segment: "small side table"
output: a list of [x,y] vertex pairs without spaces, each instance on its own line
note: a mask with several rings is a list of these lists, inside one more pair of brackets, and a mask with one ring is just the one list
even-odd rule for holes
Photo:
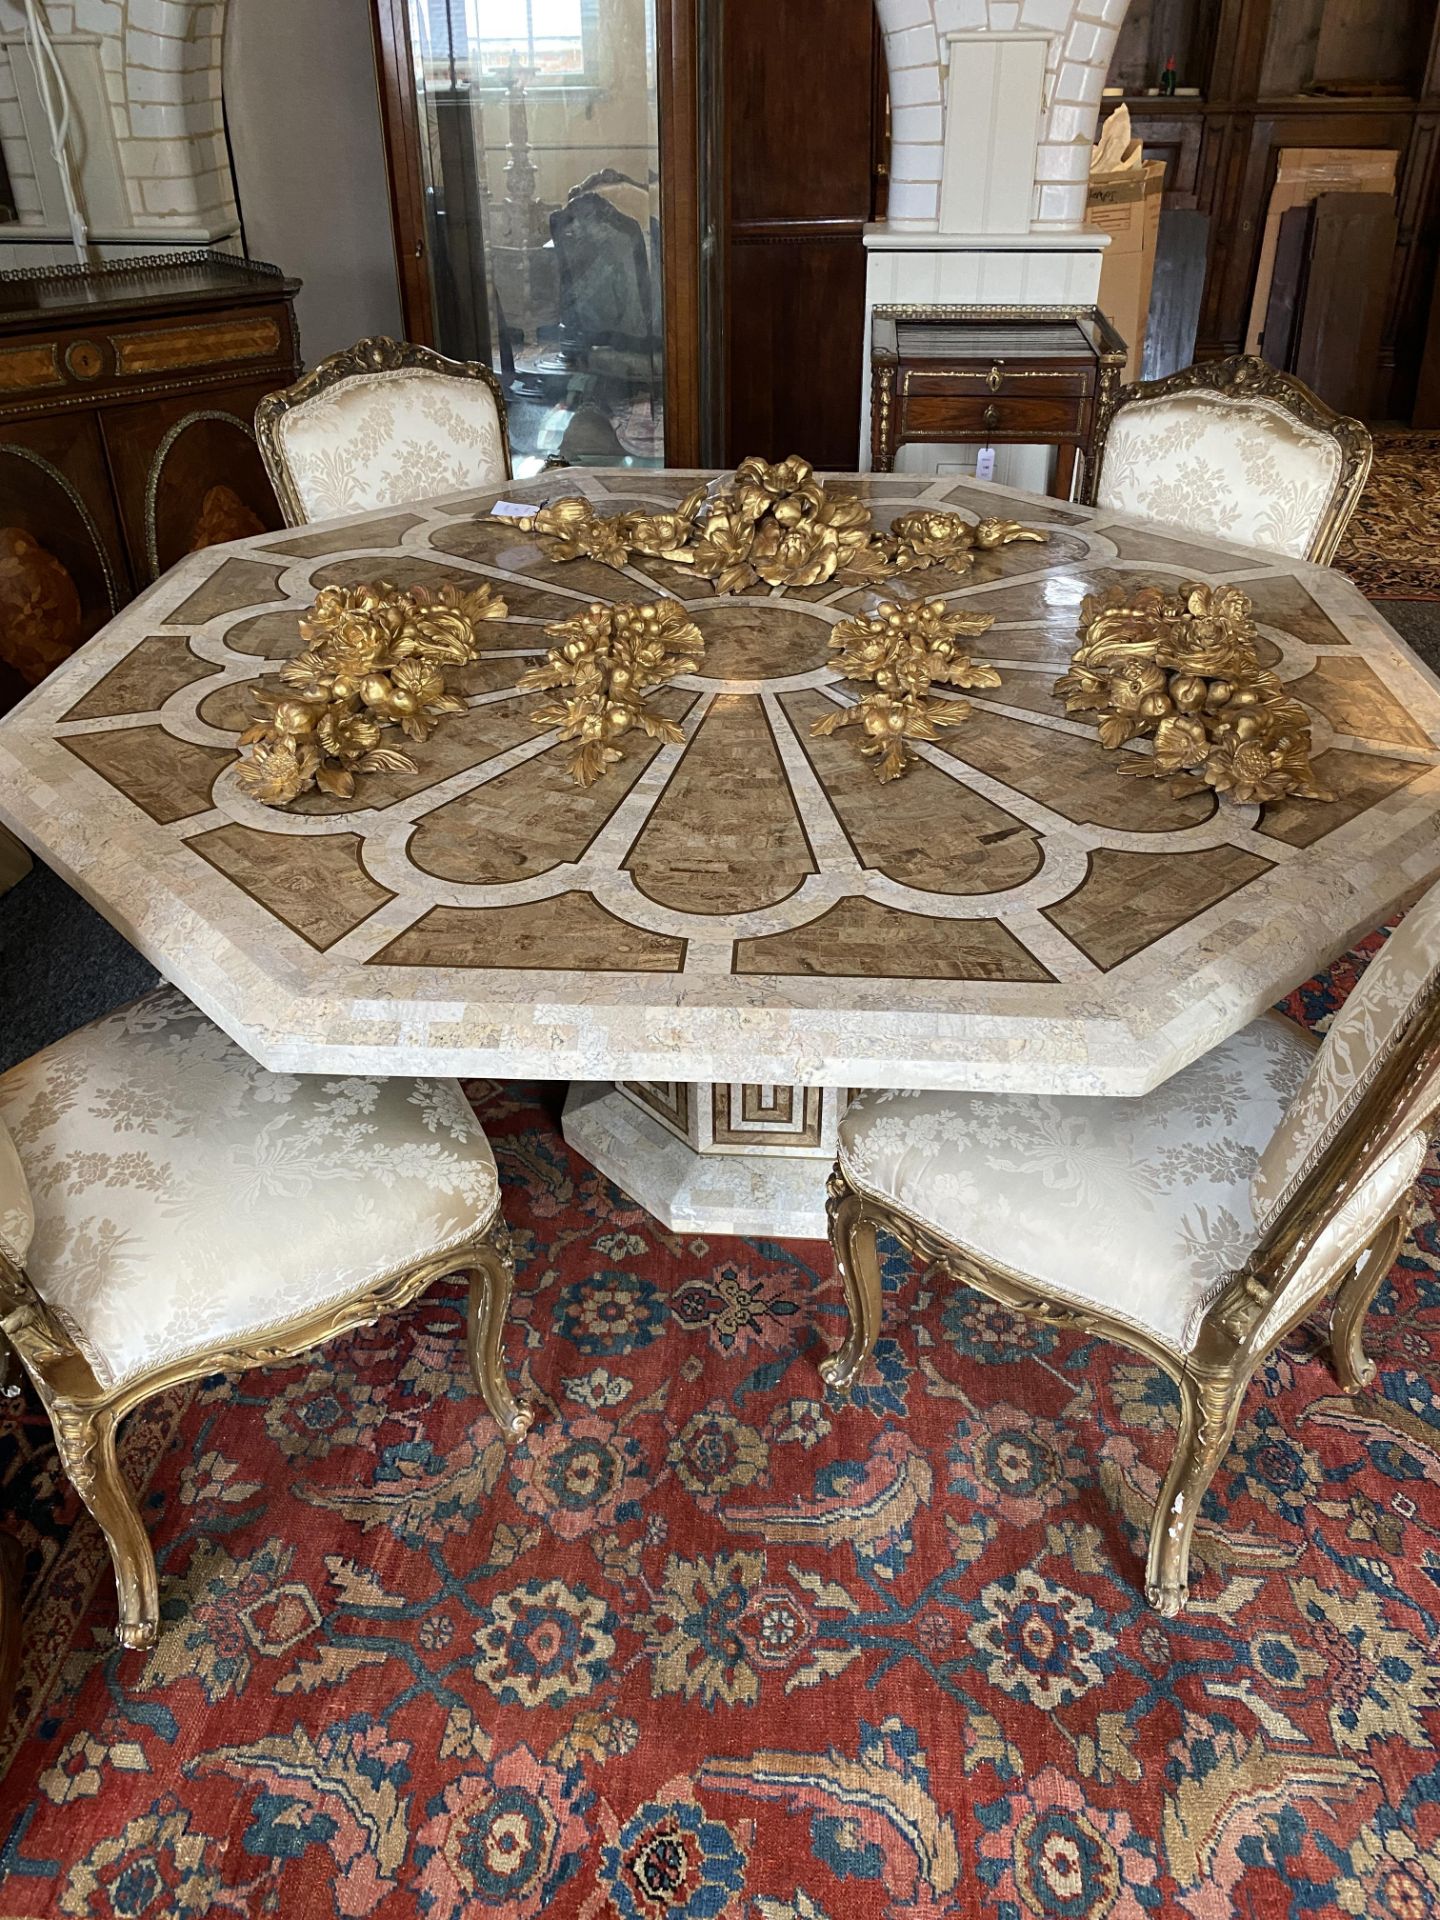
[[1056,444],[1058,453],[1051,497],[1070,498],[1078,455],[1085,455],[1084,479],[1088,489],[1097,428],[1120,385],[1127,345],[1097,308],[939,306],[921,307],[880,306],[872,311],[871,455],[873,471],[892,471],[896,450],[905,443]]

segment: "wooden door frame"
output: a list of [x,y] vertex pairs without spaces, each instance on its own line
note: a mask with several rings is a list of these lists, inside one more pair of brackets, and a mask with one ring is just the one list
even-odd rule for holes
[[436,345],[433,294],[430,282],[416,81],[409,29],[408,0],[372,0],[371,14],[380,112],[404,337],[413,344]]
[[[699,0],[656,0],[665,382],[664,455],[669,466],[697,465],[701,455],[701,387],[700,284],[701,262],[699,66]],[[408,0],[372,0],[371,16],[403,327],[408,341],[436,345],[433,294],[430,281],[416,78],[410,37]]]
[[664,447],[668,467],[693,467],[702,464],[705,440],[702,323],[703,226],[700,9],[705,0],[654,0],[657,14],[658,96],[665,395]]

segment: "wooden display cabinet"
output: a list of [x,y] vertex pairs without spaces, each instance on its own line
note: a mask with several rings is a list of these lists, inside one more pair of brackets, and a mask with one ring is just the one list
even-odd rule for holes
[[298,283],[265,266],[218,253],[187,253],[98,268],[60,268],[0,275],[0,710],[6,709],[110,619],[130,598],[191,550],[283,524],[254,439],[253,414],[260,397],[295,378],[300,367],[292,301]]

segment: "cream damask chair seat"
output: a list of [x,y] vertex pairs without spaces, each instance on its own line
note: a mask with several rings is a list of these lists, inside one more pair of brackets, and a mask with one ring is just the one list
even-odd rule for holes
[[512,474],[505,403],[497,376],[482,363],[453,361],[428,348],[376,336],[325,359],[292,386],[264,397],[256,409],[257,440],[286,522],[295,525],[503,483]]
[[1091,495],[1095,504],[1135,518],[1211,535],[1329,565],[1366,483],[1373,456],[1372,436],[1358,420],[1337,414],[1300,382],[1244,355],[1191,367],[1162,380],[1123,388],[1102,428]]
[[53,1422],[62,1464],[107,1536],[115,1566],[123,1644],[152,1645],[158,1620],[154,1558],[115,1455],[115,1432],[125,1413],[158,1390],[204,1374],[285,1359],[403,1305],[440,1276],[470,1276],[469,1357],[477,1384],[508,1435],[524,1433],[530,1418],[512,1399],[501,1372],[500,1341],[513,1278],[494,1162],[487,1140],[456,1082],[307,1077],[267,1073],[179,994],[165,988],[111,1014],[0,1076],[0,1327],[32,1377]]
[[1362,978],[1320,1047],[1279,1016],[1266,1015],[1140,1100],[869,1092],[856,1097],[843,1118],[831,1195],[831,1237],[852,1320],[847,1341],[823,1368],[832,1386],[847,1387],[866,1363],[880,1331],[881,1283],[874,1233],[885,1227],[913,1252],[1015,1309],[1100,1331],[1145,1353],[1168,1371],[1182,1390],[1177,1449],[1153,1525],[1146,1588],[1152,1604],[1172,1614],[1186,1602],[1190,1535],[1198,1505],[1228,1445],[1251,1372],[1321,1296],[1337,1290],[1331,1345],[1342,1386],[1354,1392],[1374,1375],[1361,1346],[1362,1319],[1408,1228],[1413,1192],[1440,1109],[1440,885],[1410,913]]

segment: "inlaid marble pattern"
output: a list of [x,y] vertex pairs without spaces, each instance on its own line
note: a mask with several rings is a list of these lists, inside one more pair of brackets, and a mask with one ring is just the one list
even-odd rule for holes
[[[912,1085],[1135,1094],[1157,1084],[1343,949],[1440,871],[1440,687],[1340,575],[971,482],[894,475],[860,483],[880,522],[921,503],[1030,519],[1053,539],[980,557],[971,576],[917,576],[890,591],[935,591],[997,618],[977,649],[1004,677],[903,781],[881,786],[848,735],[813,739],[812,721],[856,696],[828,663],[833,625],[882,594],[825,587],[720,601],[673,566],[561,565],[475,494],[243,541],[189,556],[0,723],[0,815],[262,1062],[296,1071],[446,1072],[642,1082],[675,1133],[696,1125],[688,1082],[737,1091],[712,1131],[808,1135],[802,1106],[767,1113],[744,1089]],[[1052,697],[1085,593],[1111,581],[1233,580],[1255,595],[1267,658],[1311,711],[1318,765],[1335,800],[1243,808],[1133,780]],[[315,793],[281,813],[248,802],[235,783],[236,736],[252,715],[253,689],[297,643],[296,617],[326,581],[492,582],[511,609],[463,680],[468,707],[415,753],[418,772],[366,778],[349,801]],[[643,599],[680,594],[708,641],[703,670],[664,689],[658,704],[684,728],[683,745],[629,740],[626,760],[589,791],[577,789],[514,682],[545,648],[544,624],[595,600]],[[600,502],[674,502],[684,477],[576,469],[506,488],[507,498],[538,501],[581,489]]]

